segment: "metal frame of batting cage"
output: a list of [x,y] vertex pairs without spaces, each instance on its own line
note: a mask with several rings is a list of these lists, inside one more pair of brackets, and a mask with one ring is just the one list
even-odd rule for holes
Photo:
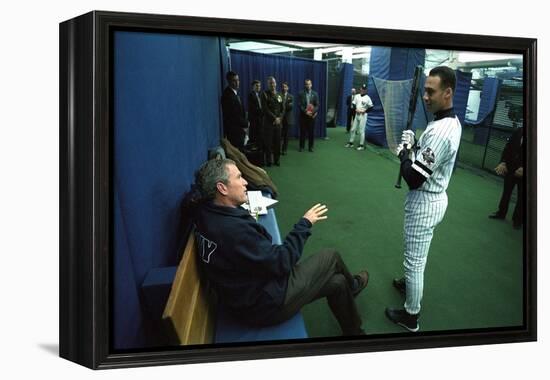
[[[315,355],[532,341],[537,339],[536,266],[536,130],[537,110],[536,103],[537,39],[364,28],[178,16],[93,11],[60,24],[60,327],[60,356],[88,367],[96,369]],[[525,221],[524,240],[524,287],[523,324],[519,326],[470,330],[426,332],[415,334],[392,334],[253,343],[176,347],[143,348],[124,352],[115,351],[110,344],[112,329],[110,322],[112,284],[109,278],[112,272],[113,232],[111,193],[113,188],[112,115],[112,32],[121,29],[128,31],[223,36],[235,36],[248,39],[300,40],[352,44],[477,51],[522,54],[524,58],[524,118],[527,135],[525,154],[526,185],[525,210],[529,211]]]

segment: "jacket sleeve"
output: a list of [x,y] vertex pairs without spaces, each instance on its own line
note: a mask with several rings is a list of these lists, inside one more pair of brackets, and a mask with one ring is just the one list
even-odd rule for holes
[[300,109],[301,113],[305,114],[306,112],[306,108],[307,108],[305,92],[301,92],[299,93],[299,97]]
[[244,105],[240,102],[239,101],[237,97],[235,97],[236,105],[237,109],[239,110],[238,115],[241,128],[248,128],[248,121],[245,110]]
[[312,103],[314,107],[314,114],[318,113],[319,105],[319,98],[318,93],[314,92],[312,92],[312,96],[313,100]]
[[302,217],[286,237],[281,245],[272,244],[268,238],[251,228],[245,233],[239,235],[236,242],[243,267],[258,274],[264,274],[278,276],[283,276],[288,275],[301,256],[307,239],[311,234],[310,229],[312,224],[306,219]]

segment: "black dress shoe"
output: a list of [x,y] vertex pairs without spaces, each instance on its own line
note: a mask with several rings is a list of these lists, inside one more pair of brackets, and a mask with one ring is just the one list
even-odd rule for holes
[[280,161],[279,163],[278,161],[274,163],[276,166],[280,166]]
[[286,150],[285,150],[281,152],[282,155],[286,155]]
[[496,212],[494,213],[490,215],[489,214],[489,218],[494,219],[505,219],[505,216],[499,213],[500,212]]
[[311,148],[309,148],[309,152],[313,152],[315,151]]

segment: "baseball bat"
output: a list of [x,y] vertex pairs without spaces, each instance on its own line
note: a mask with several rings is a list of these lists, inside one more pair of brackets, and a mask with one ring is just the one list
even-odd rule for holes
[[[411,90],[407,122],[405,130],[412,130],[413,123],[416,107],[418,94],[420,83],[420,78],[423,71],[423,67],[419,64],[415,69]],[[395,186],[397,188],[401,188],[402,173],[401,172],[401,166],[400,164],[398,176]],[[409,147],[404,146],[404,154],[408,154]]]

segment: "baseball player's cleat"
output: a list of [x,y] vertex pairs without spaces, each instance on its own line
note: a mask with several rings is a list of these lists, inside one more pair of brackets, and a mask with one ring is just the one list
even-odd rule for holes
[[353,148],[353,143],[348,143],[344,146],[347,148]]
[[352,289],[352,293],[355,298],[367,285],[369,281],[369,276],[368,271],[364,270],[353,276],[355,280],[354,282],[355,286]]
[[393,286],[404,296],[406,296],[406,285],[405,278],[401,278],[399,279],[393,279]]
[[490,215],[489,214],[489,218],[494,219],[505,219],[505,216],[499,213],[500,212],[496,212],[494,213]]
[[359,151],[363,150],[366,148],[362,145],[358,145],[360,146],[356,149]]
[[418,318],[419,320],[419,314],[409,314],[406,310],[402,309],[398,309],[386,308],[385,313],[388,318],[393,322],[403,327],[411,332],[417,332],[419,329]]

